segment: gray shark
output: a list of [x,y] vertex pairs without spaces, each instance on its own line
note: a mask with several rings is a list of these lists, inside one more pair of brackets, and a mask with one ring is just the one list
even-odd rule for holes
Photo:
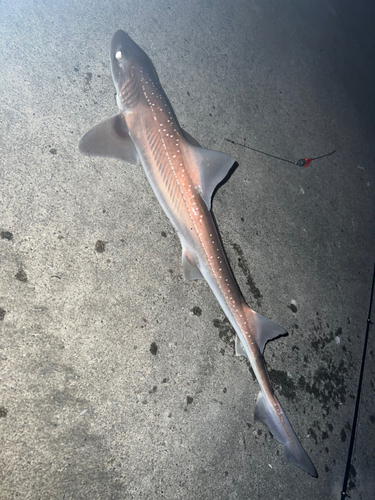
[[316,478],[317,471],[301,445],[272,389],[263,358],[263,350],[267,342],[285,333],[284,329],[251,309],[246,303],[237,284],[222,246],[220,237],[211,213],[211,199],[216,186],[225,179],[235,162],[232,157],[224,153],[203,149],[196,140],[181,128],[171,105],[161,85],[153,64],[144,51],[124,31],[117,31],[113,37],[110,47],[111,72],[117,93],[117,102],[120,112],[97,125],[80,140],[79,149],[83,154],[118,158],[132,164],[141,163],[156,196],[178,235],[182,246],[182,259],[183,273],[186,280],[205,279],[236,332],[236,352],[248,358],[261,388],[256,402],[255,419],[261,421],[284,447],[284,457]]

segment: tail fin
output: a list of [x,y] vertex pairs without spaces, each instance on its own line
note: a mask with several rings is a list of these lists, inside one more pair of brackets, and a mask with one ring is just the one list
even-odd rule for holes
[[314,477],[318,477],[317,472],[309,457],[301,445],[277,399],[274,397],[273,405],[261,391],[258,396],[254,418],[267,426],[270,431],[279,442],[285,446],[284,453],[285,458]]

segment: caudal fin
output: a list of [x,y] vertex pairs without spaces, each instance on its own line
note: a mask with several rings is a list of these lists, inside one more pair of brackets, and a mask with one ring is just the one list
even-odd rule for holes
[[284,453],[285,458],[314,477],[318,477],[317,471],[300,443],[279,403],[275,396],[272,404],[261,391],[258,396],[254,418],[267,426],[270,431],[279,442],[285,446]]

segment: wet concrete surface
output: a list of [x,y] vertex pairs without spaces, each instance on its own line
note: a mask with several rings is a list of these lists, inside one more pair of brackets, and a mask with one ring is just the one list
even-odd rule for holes
[[[241,0],[209,2],[73,2],[20,1],[1,4],[0,267],[0,499],[259,499],[340,498],[349,443],[366,322],[374,257],[374,68],[373,7],[342,2],[245,2]],[[117,112],[108,58],[109,41],[118,28],[128,32],[150,57],[183,127],[205,147],[232,154],[239,166],[214,197],[213,210],[234,273],[250,306],[284,327],[290,335],[268,343],[264,354],[275,391],[299,438],[319,472],[316,480],[284,460],[282,447],[253,416],[258,387],[245,359],[234,356],[234,333],[206,283],[183,281],[179,240],[153,194],[142,169],[114,160],[82,157],[77,148],[80,137],[101,120]],[[375,498],[374,334],[369,342],[361,405],[348,491],[353,500]],[[226,138],[293,161],[337,151],[304,169],[226,142]]]

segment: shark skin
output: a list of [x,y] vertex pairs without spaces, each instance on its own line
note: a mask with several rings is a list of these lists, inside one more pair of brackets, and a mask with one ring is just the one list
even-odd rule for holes
[[247,305],[237,284],[222,246],[220,237],[211,213],[211,198],[216,187],[228,174],[235,162],[233,158],[226,154],[201,148],[198,142],[180,127],[172,107],[162,87],[152,62],[142,49],[123,31],[117,31],[113,37],[110,48],[111,71],[117,94],[117,102],[120,112],[91,129],[80,141],[79,148],[83,154],[118,158],[133,164],[141,163],[156,196],[178,234],[182,247],[182,260],[184,277],[188,280],[201,279],[206,280],[236,332],[236,352],[246,356],[249,360],[260,386],[254,418],[264,423],[279,442],[284,445],[284,457],[316,478],[317,471],[298,440],[272,389],[263,358],[264,347],[266,342],[286,333],[284,329],[254,311]]

